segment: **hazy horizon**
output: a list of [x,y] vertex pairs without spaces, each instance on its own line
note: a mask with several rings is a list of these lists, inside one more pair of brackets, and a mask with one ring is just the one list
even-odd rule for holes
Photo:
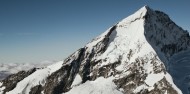
[[183,1],[177,0],[175,2],[171,0],[164,1],[164,0],[159,1],[141,0],[133,0],[129,1],[123,0],[115,1],[117,0],[109,0],[109,2],[105,0],[98,0],[94,1],[84,0],[77,1],[71,0],[55,0],[57,1],[49,0],[33,0],[29,1],[23,0],[1,0],[0,3],[0,45],[0,63],[32,63],[37,62],[58,60],[62,60],[87,43],[113,25],[124,18],[132,14],[145,5],[147,5],[151,8],[155,10],[159,10],[164,12],[169,15],[172,20],[178,25],[184,29],[190,31],[189,21],[190,13],[187,12],[190,7],[189,5],[190,1],[186,0]]

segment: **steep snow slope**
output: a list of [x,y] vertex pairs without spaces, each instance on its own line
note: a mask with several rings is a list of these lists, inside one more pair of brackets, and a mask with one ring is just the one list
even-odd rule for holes
[[[155,50],[151,47],[155,45],[150,45],[149,43],[149,39],[147,42],[147,37],[145,36],[149,36],[154,33],[154,34],[156,33],[152,31],[155,29],[149,30],[151,31],[144,30],[144,24],[152,24],[155,26],[162,26],[161,23],[155,23],[153,22],[157,20],[157,16],[156,12],[153,11],[149,8],[145,6],[138,11],[134,14],[126,18],[110,29],[108,30],[112,31],[109,37],[109,40],[108,45],[105,52],[93,59],[97,60],[96,61],[100,60],[104,60],[100,66],[105,66],[116,62],[120,62],[121,64],[115,68],[117,71],[121,72],[121,75],[119,75],[120,78],[124,77],[129,71],[130,66],[133,66],[134,63],[140,63],[140,69],[142,66],[142,70],[138,70],[139,72],[143,72],[140,74],[148,74],[148,75],[145,79],[146,85],[140,85],[143,86],[143,89],[148,89],[150,92],[153,88],[155,83],[159,81],[164,78],[169,79],[169,77],[165,75],[169,75],[169,74],[165,72],[162,64],[163,64],[159,57],[161,57],[165,64],[168,61],[163,54],[166,54],[161,51],[162,47],[156,46],[156,50]],[[103,35],[102,35],[96,39],[92,42],[87,45],[87,49],[88,51],[92,51],[93,50],[95,45],[102,39]],[[146,15],[151,16],[156,16],[151,18],[151,22],[147,23],[144,19]],[[170,38],[164,40],[160,39],[159,38],[163,38],[158,36],[158,39],[161,41],[165,43],[169,43],[170,39]],[[181,93],[181,91],[177,89],[177,88],[170,79],[169,82],[171,82],[173,88],[179,92],[177,93]],[[158,56],[157,58],[157,53],[162,54]],[[157,69],[155,70],[154,68],[156,65]],[[111,32],[107,32],[108,35]],[[156,40],[152,42],[157,42],[157,40]],[[155,71],[157,73],[151,73]],[[151,32],[152,33],[147,33],[147,32]],[[157,64],[152,64],[152,63],[156,63]],[[151,59],[155,59],[154,61]],[[125,72],[128,71],[127,73]],[[107,73],[110,74],[112,73]]]
[[62,93],[65,94],[123,94],[123,93],[117,90],[117,86],[111,81],[115,78],[111,77],[106,79],[102,77],[97,78],[95,81],[89,81],[85,82],[85,83],[73,88],[73,89],[66,93]]
[[[53,65],[46,68],[41,69],[37,69],[31,70],[27,72],[22,72],[11,76],[2,81],[0,88],[0,93],[15,94],[15,93],[28,94],[61,94],[59,93],[68,94],[73,94],[77,93],[86,94],[93,93],[91,94],[100,93],[109,94],[113,92],[120,94],[182,94],[181,90],[178,89],[174,83],[170,75],[167,71],[169,69],[175,69],[169,62],[172,56],[181,52],[189,49],[190,42],[190,38],[188,32],[183,30],[172,21],[171,21],[167,15],[162,12],[153,10],[146,6],[144,6],[135,13],[119,22],[115,25],[111,27],[105,32],[90,42],[85,46],[74,53],[62,62],[57,65]],[[39,77],[37,76],[42,75]]]

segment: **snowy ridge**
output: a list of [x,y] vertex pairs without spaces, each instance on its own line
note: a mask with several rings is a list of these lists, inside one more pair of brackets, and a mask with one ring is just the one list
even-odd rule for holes
[[124,19],[118,23],[118,26],[121,27],[127,27],[133,22],[139,19],[142,19],[146,14],[148,10],[149,10],[151,9],[147,6],[145,6],[143,7],[133,14]]
[[63,63],[63,61],[61,61],[56,63],[52,65],[51,65],[46,68],[38,69],[37,71],[25,78],[16,85],[18,86],[11,91],[7,92],[7,94],[22,94],[20,93],[25,94],[29,94],[30,90],[33,86],[40,85],[38,84],[44,85],[45,83],[46,78],[54,72],[61,68],[61,67]]
[[[108,94],[112,93],[117,94],[181,94],[188,91],[181,89],[182,82],[178,82],[179,80],[177,76],[173,75],[177,68],[176,68],[172,58],[173,56],[177,56],[179,53],[187,51],[190,47],[190,39],[189,34],[178,26],[164,13],[159,11],[155,11],[147,6],[144,6],[136,12],[130,16],[124,19],[108,29],[108,30],[87,44],[87,45],[75,52],[62,62],[43,68],[39,69],[35,69],[27,72],[22,72],[9,77],[1,82],[2,86],[0,86],[0,94],[7,91],[7,94],[19,93],[24,94],[30,94],[28,93],[37,94],[41,93],[44,94],[100,94],[98,93]],[[13,87],[10,87],[12,76],[17,81],[12,84],[17,86]],[[187,87],[182,87],[186,90],[189,85],[184,85]],[[178,60],[182,63],[184,61]],[[21,78],[18,76],[22,75]],[[172,78],[174,78],[174,83]],[[172,74],[171,78],[170,74]]]
[[36,67],[39,68],[47,66],[52,64],[56,62],[57,61],[42,61],[44,62],[36,63],[5,63],[7,64],[3,63],[0,63],[0,80],[1,80],[12,74],[14,74],[18,72],[23,70],[27,71],[31,69]]

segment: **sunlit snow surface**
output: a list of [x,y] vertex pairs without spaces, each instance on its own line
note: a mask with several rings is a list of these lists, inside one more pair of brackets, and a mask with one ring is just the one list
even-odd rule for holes
[[[0,94],[2,94],[4,89],[5,88],[0,88]],[[1,87],[3,83],[0,82],[0,87]]]
[[[171,75],[166,72],[165,74],[162,70],[160,73],[153,73],[153,64],[151,64],[151,60],[159,53],[164,56],[161,51],[156,51],[152,46],[147,40],[145,36],[144,24],[145,20],[143,18],[148,10],[144,7],[132,15],[126,18],[117,24],[117,28],[114,29],[109,36],[109,42],[104,52],[100,54],[96,54],[91,60],[97,60],[103,61],[97,65],[99,68],[104,66],[110,64],[117,62],[121,62],[121,64],[115,68],[118,71],[122,73],[115,76],[106,78],[100,77],[92,81],[87,81],[84,83],[82,83],[82,78],[78,73],[76,76],[71,86],[71,90],[62,94],[123,94],[122,89],[118,88],[112,80],[125,77],[131,73],[126,69],[131,66],[135,66],[133,64],[138,62],[135,61],[139,58],[145,59],[145,64],[141,65],[147,75],[144,81],[145,83],[137,87],[132,92],[137,93],[144,89],[150,90],[154,89],[155,82],[156,83],[165,77],[166,79],[179,94],[181,94],[181,92],[176,86],[173,82]],[[12,94],[24,92],[24,94],[28,94],[32,87],[40,84],[43,86],[45,83],[45,79],[51,74],[57,70],[61,68],[63,62],[62,61],[52,65],[38,70],[21,81],[17,85],[13,90],[8,92],[7,94]],[[183,63],[185,62],[185,65],[189,65],[187,63],[189,59],[187,58],[183,58],[185,56],[177,56],[173,58],[180,60],[170,59],[171,63],[169,66],[169,73],[171,73],[176,83],[181,83],[181,81],[186,81],[183,78],[190,74],[183,75],[184,70],[178,69],[178,67],[188,67],[183,69],[189,70],[189,67],[178,64],[178,62]],[[94,47],[104,39],[106,34],[110,32],[110,28],[100,36],[96,38],[85,46],[85,53],[91,53],[94,49]],[[64,63],[64,65],[71,63],[75,59],[79,57],[79,53],[77,50],[71,57],[71,61]],[[156,57],[157,64],[164,64],[160,59],[160,57]],[[128,59],[128,55],[131,50],[133,54]],[[176,84],[179,86],[189,86],[186,84]],[[169,43],[172,41],[167,41],[164,43]],[[176,73],[181,74],[176,76]],[[0,88],[2,90],[5,88]],[[164,93],[167,94],[167,91]],[[81,62],[84,63],[86,62]]]
[[[100,66],[108,65],[108,64],[112,63],[117,62],[121,59],[121,65],[116,68],[119,71],[125,70],[126,65],[128,64],[124,61],[127,61],[129,66],[133,61],[134,63],[136,58],[141,57],[148,57],[148,59],[151,59],[154,54],[156,54],[155,50],[152,47],[147,41],[144,35],[144,19],[142,19],[146,12],[147,11],[145,7],[144,7],[132,15],[123,20],[117,24],[118,27],[113,31],[109,37],[109,44],[105,52],[94,58],[94,59],[98,60],[102,60],[107,59]],[[151,87],[141,86],[137,87],[134,91],[134,92],[138,92],[139,90],[146,89],[151,90],[154,88],[153,85],[165,77],[166,79],[179,94],[181,94],[181,92],[173,83],[173,81],[171,77],[168,73],[166,74],[162,73],[158,74],[150,73],[149,75],[149,72],[153,71],[153,66],[152,66],[149,61],[144,67],[144,68],[148,74],[146,78],[145,83],[149,85]],[[65,94],[75,94],[77,91],[77,94],[89,94],[93,92],[92,94],[98,94],[97,92],[102,91],[96,88],[100,87],[90,83],[94,82],[92,81],[88,81],[88,82],[72,88],[72,90]],[[104,35],[109,32],[107,31],[101,35],[95,39],[95,40],[85,46],[89,47],[87,48],[89,49],[86,50],[91,51],[92,47],[102,40],[104,36]],[[127,58],[128,52],[132,49],[133,51],[133,56],[129,59]],[[128,74],[127,72],[120,75],[119,76],[127,75]],[[101,94],[107,94],[107,92],[103,93]],[[164,62],[160,61],[158,62],[162,63]],[[96,89],[96,91],[95,91],[91,89]],[[122,56],[122,59],[119,57]]]
[[78,86],[73,87],[69,92],[65,93],[62,94],[123,94],[122,92],[118,90],[117,86],[112,82],[113,78],[114,77],[106,78],[100,77],[94,81],[88,81],[83,84],[82,84]]
[[77,74],[71,86],[72,87],[78,85],[82,83],[82,79],[80,75],[78,74]]
[[61,62],[58,62],[49,66],[45,68],[39,69],[27,77],[23,79],[23,80],[16,84],[18,85],[12,90],[6,93],[7,94],[29,94],[30,90],[33,86],[40,85],[44,85],[45,83],[46,78],[54,72],[61,68],[63,63],[63,61],[59,61]]
[[[148,57],[148,59],[151,59],[156,52],[155,51],[152,47],[147,41],[144,35],[144,19],[142,19],[146,12],[147,11],[145,7],[144,7],[132,15],[123,20],[117,24],[117,28],[113,31],[109,37],[109,44],[105,52],[96,57],[94,57],[94,59],[99,60],[107,60],[102,62],[101,66],[107,65],[111,63],[117,62],[121,59],[121,65],[116,68],[119,71],[125,70],[126,66],[131,64],[131,63],[135,62],[136,58],[141,57]],[[141,86],[138,87],[133,91],[136,92],[143,89],[144,88],[150,90],[154,89],[153,85],[165,77],[166,79],[179,94],[181,94],[181,92],[173,83],[173,81],[168,73],[164,74],[163,72],[159,74],[149,73],[149,72],[153,71],[153,66],[152,66],[149,61],[148,63],[144,65],[144,68],[148,74],[146,78],[145,83],[149,85],[151,87]],[[77,94],[89,94],[93,92],[92,94],[96,94],[99,90],[95,91],[90,89],[95,89],[99,86],[97,86],[86,87],[94,81],[90,81],[85,83],[78,86],[74,87],[67,93],[65,94],[75,94],[77,90]],[[95,39],[90,43],[89,43],[85,46],[88,47],[87,51],[91,51],[94,45],[95,45],[102,40],[105,34],[108,33],[108,29],[107,31]],[[132,49],[133,51],[133,56],[129,59],[127,58],[128,52]],[[119,78],[128,74],[127,72],[120,75],[119,74]],[[159,63],[164,63],[161,61],[159,61]],[[105,94],[107,94],[106,91]],[[128,63],[125,62],[127,61]]]
[[0,63],[0,80],[1,80],[10,75],[11,74],[13,74],[23,70],[27,71],[27,70],[37,67],[38,68],[47,66],[52,64],[56,62],[57,61],[42,61],[44,62],[36,63]]

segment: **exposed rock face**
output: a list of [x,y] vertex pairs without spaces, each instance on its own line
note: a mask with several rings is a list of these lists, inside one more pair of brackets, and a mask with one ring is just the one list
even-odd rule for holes
[[31,94],[41,94],[42,88],[42,86],[40,85],[38,85],[36,86],[30,89],[32,90],[28,93]]
[[[190,46],[190,38],[188,32],[184,31],[179,27],[164,13],[159,11],[155,11],[146,6],[138,11],[132,15],[126,18],[109,29],[104,33],[98,37],[94,39],[84,47],[75,52],[62,62],[60,68],[55,70],[53,66],[48,66],[47,68],[35,70],[31,70],[27,72],[22,71],[16,74],[10,76],[1,82],[3,83],[0,88],[5,87],[0,93],[6,94],[11,94],[11,92],[19,93],[20,92],[23,94],[27,93],[32,94],[71,94],[67,93],[74,88],[79,87],[84,84],[95,81],[100,77],[109,78],[113,78],[112,82],[118,87],[116,88],[111,88],[122,94],[181,94],[181,92],[175,85],[170,77],[167,69],[169,60],[173,55],[178,53],[182,51],[186,51]],[[28,75],[33,74],[33,75],[37,74],[39,70],[43,70],[48,74],[43,77],[43,79],[31,86],[31,83],[26,80],[27,86],[20,89],[21,86],[16,83],[22,83],[23,79],[27,78]],[[78,84],[73,84],[76,79],[76,75],[80,76],[81,80]],[[75,91],[79,94],[83,94],[82,93]],[[35,78],[28,78],[32,80]],[[94,89],[91,93],[96,91]]]
[[164,94],[167,90],[167,93],[172,94],[177,94],[177,93],[172,87],[171,89],[172,85],[168,82],[167,82],[166,78],[163,78],[163,79],[159,81],[159,82],[154,85],[154,89],[147,93],[150,94]]
[[[160,11],[156,11],[154,12],[147,12],[147,14],[145,16],[146,20],[145,21],[145,35],[147,39],[157,52],[159,52],[161,51],[165,56],[168,59],[173,55],[181,51],[185,51],[185,50],[189,49],[190,45],[190,37],[188,32],[183,30],[182,28],[177,26],[169,17],[168,15]],[[155,15],[156,16],[151,16],[151,15]],[[150,9],[147,10],[151,11]],[[182,31],[184,32],[181,32]],[[158,48],[160,49],[157,49]]]

